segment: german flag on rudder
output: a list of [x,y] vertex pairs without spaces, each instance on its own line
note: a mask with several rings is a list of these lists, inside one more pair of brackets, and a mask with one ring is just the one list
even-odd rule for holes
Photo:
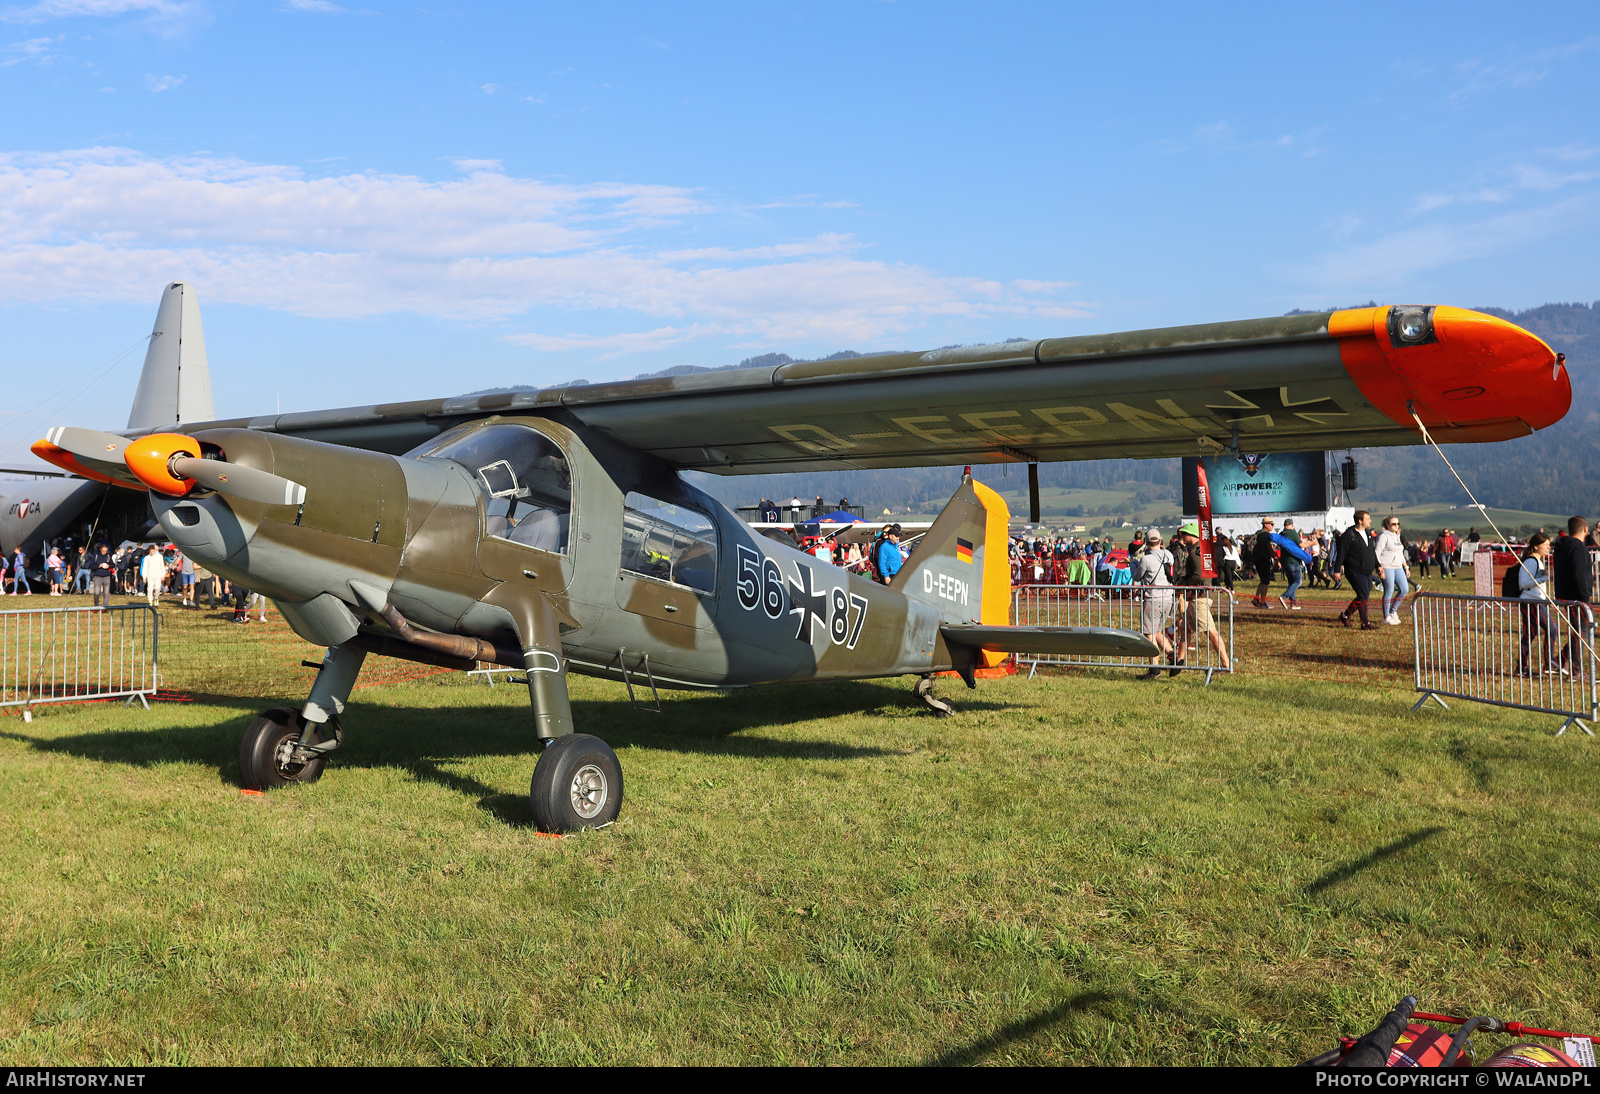
[[968,564],[972,564],[974,559],[973,554],[973,543],[967,539],[957,538],[956,543],[956,555],[959,560]]

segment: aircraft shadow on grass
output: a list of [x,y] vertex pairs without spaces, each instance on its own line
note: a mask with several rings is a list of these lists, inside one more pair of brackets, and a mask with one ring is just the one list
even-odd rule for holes
[[1104,991],[1092,991],[1075,996],[1033,1016],[1009,1024],[990,1034],[967,1045],[949,1050],[923,1061],[922,1066],[933,1067],[962,1067],[972,1065],[1010,1045],[1060,1023],[1077,1013],[1104,1009],[1103,1005],[1120,998],[1117,994]]
[[1330,870],[1304,887],[1306,895],[1317,895],[1389,858],[1402,853],[1419,844],[1444,832],[1445,828],[1434,826],[1417,830],[1401,838]]
[[[743,732],[890,708],[904,708],[927,730],[939,725],[905,689],[884,682],[854,681],[802,688],[763,689],[726,694],[700,694],[663,703],[663,713],[633,708],[624,700],[573,701],[574,723],[619,749],[630,747],[703,755],[810,760],[851,760],[903,754],[900,750],[837,740],[785,740]],[[509,794],[445,767],[455,761],[487,756],[531,755],[538,749],[527,707],[517,703],[401,708],[357,703],[344,714],[346,742],[331,759],[331,775],[339,768],[401,769],[417,778],[478,799],[481,807],[510,825],[532,825],[531,807],[525,794]],[[28,744],[37,751],[66,754],[98,762],[146,767],[172,763],[214,764],[220,782],[238,784],[238,743],[246,725],[273,700],[206,695],[206,705],[239,710],[237,716],[208,725],[152,726],[51,738],[1,731],[0,737]],[[961,700],[963,710],[1002,710],[1009,704]],[[129,724],[160,717],[161,703],[148,712],[128,711]]]

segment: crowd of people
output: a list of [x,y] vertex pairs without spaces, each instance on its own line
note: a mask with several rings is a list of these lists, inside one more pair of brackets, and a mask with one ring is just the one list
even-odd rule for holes
[[[265,597],[216,575],[169,545],[123,543],[114,550],[106,542],[78,546],[70,540],[49,546],[42,566],[49,596],[91,594],[97,607],[110,605],[113,596],[142,596],[150,606],[158,606],[163,595],[177,597],[182,608],[200,608],[202,598],[211,610],[232,603],[235,622],[247,623],[253,611],[262,623],[267,622]],[[32,561],[19,546],[9,558],[0,555],[0,593],[7,595],[33,595],[34,590],[28,574]]]

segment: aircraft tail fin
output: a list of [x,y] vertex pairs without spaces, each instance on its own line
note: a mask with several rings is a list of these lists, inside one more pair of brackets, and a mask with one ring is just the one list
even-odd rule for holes
[[212,420],[216,418],[200,313],[193,288],[183,282],[173,282],[164,289],[127,426],[128,430],[146,430]]
[[963,478],[961,486],[914,549],[905,566],[890,584],[908,596],[936,607],[948,622],[959,624],[978,623],[996,625],[1009,624],[1011,577],[1008,547],[1010,514],[1006,503],[995,491],[973,480],[969,471]]

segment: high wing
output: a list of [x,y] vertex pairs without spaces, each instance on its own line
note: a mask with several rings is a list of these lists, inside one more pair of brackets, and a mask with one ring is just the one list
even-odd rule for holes
[[950,464],[1194,455],[1225,445],[1256,453],[1418,443],[1413,410],[1441,442],[1491,441],[1521,436],[1559,421],[1571,404],[1571,386],[1561,358],[1539,338],[1496,317],[1452,307],[1387,306],[1143,331],[883,355],[439,400],[399,403],[183,425],[186,430],[232,425],[400,454],[457,423],[505,413],[542,415],[599,432],[681,468],[733,474]]

